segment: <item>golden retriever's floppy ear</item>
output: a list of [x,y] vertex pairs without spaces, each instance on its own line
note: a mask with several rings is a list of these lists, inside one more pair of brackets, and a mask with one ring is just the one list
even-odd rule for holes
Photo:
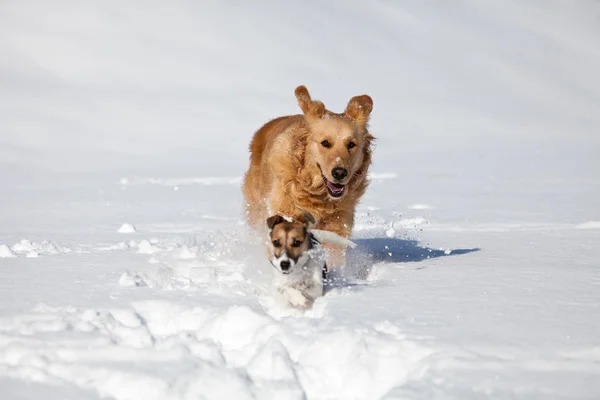
[[298,103],[304,114],[306,116],[310,118],[321,118],[325,112],[325,108],[324,104],[320,101],[313,101],[306,87],[301,85],[295,89],[295,95],[298,101]]
[[278,224],[284,221],[284,218],[280,215],[273,215],[266,220],[268,228],[271,229],[277,224]]
[[371,112],[373,108],[373,102],[370,96],[366,95],[360,95],[352,98],[349,102],[344,113],[352,119],[355,123],[363,128],[367,125],[369,118]]

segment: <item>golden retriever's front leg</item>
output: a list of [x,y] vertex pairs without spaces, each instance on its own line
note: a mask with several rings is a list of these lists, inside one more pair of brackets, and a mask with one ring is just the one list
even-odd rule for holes
[[276,214],[286,217],[293,218],[301,213],[301,209],[296,206],[287,192],[284,185],[279,182],[275,182],[267,200],[267,213],[269,217]]
[[[349,238],[353,224],[353,213],[344,213],[340,212],[324,218],[317,224],[316,228],[333,232],[345,238]],[[345,259],[345,248],[335,244],[329,243],[324,243],[323,245],[327,252],[327,265],[334,269],[338,269],[343,267]]]
[[339,245],[331,243],[322,243],[323,246],[326,252],[326,263],[329,271],[339,270],[344,267],[345,255],[345,250]]

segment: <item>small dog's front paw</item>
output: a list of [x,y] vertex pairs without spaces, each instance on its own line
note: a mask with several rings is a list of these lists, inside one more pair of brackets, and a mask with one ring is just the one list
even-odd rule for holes
[[288,301],[292,306],[297,307],[305,308],[310,305],[310,301],[306,298],[302,292],[294,288],[288,288],[286,292]]

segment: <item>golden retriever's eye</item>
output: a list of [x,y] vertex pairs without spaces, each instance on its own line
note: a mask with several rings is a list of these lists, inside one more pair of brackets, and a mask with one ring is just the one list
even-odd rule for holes
[[349,150],[355,147],[357,145],[353,142],[349,142],[347,145],[348,150]]
[[278,248],[281,247],[281,244],[279,240],[274,240],[272,243],[274,247]]
[[299,247],[302,243],[302,242],[296,239],[295,238],[292,244],[292,247]]
[[330,142],[326,140],[323,140],[321,143],[322,146],[326,148],[330,148],[331,146]]

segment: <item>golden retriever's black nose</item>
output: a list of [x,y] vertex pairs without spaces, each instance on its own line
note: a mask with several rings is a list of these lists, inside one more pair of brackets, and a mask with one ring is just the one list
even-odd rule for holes
[[280,267],[282,271],[287,271],[290,267],[290,261],[284,260],[280,262]]
[[333,168],[331,172],[334,179],[341,180],[343,179],[347,176],[348,172],[346,168],[338,167],[334,168]]

